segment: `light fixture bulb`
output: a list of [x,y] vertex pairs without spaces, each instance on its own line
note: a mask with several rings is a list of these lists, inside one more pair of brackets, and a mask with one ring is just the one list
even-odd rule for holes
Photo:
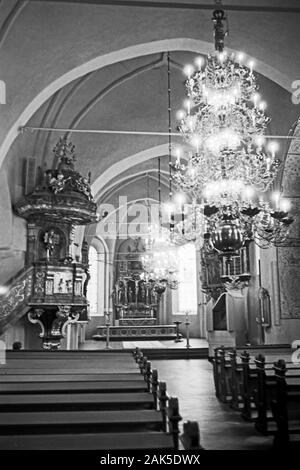
[[185,111],[181,110],[179,110],[178,112],[177,110],[176,117],[177,119],[181,121],[182,120],[184,119],[186,115]]
[[268,144],[267,149],[273,154],[271,155],[275,155],[275,153],[279,150],[279,146],[278,142],[274,141],[272,141]]
[[280,199],[279,205],[280,209],[285,212],[289,212],[290,208],[291,210],[291,205],[290,201],[286,199],[282,199],[281,201]]
[[189,78],[190,78],[194,71],[194,70],[193,66],[189,64],[190,65],[186,65],[183,70],[184,74]]
[[204,61],[203,57],[199,56],[197,58],[196,56],[195,63],[195,64],[199,69],[200,70],[204,62]]
[[186,202],[186,198],[184,194],[180,193],[177,193],[176,195],[175,193],[174,200],[177,204],[181,206],[182,205]]

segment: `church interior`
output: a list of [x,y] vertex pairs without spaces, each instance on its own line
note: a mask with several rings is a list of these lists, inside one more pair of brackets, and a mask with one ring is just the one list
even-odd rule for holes
[[300,447],[300,7],[298,0],[133,0],[60,0],[1,0],[0,9],[0,450],[77,450],[121,452],[148,451],[257,450],[291,449]]

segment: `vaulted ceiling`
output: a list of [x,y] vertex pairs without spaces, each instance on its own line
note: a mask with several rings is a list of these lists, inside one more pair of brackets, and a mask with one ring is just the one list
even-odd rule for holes
[[[171,83],[172,127],[176,129],[176,111],[181,108],[185,93],[182,67],[196,56],[213,50],[211,15],[215,3],[211,1],[200,2],[212,9],[176,8],[176,0],[171,8],[137,6],[110,5],[93,2],[10,1],[4,0],[0,4],[1,27],[0,32],[0,48],[1,79],[5,81],[7,89],[7,104],[1,106],[0,123],[0,159],[12,175],[12,199],[22,192],[22,159],[27,156],[35,156],[39,165],[53,165],[52,148],[63,132],[33,132],[19,133],[19,127],[24,125],[65,128],[149,131],[168,132],[167,94],[167,73],[166,50],[171,52]],[[298,1],[244,0],[223,2],[242,9],[228,11],[230,32],[227,43],[229,50],[242,51],[255,60],[261,93],[268,104],[268,113],[272,118],[270,134],[286,135],[299,115],[299,107],[291,103],[291,83],[300,78],[300,32],[299,25],[300,11],[287,11],[279,13],[276,8],[298,8]],[[157,157],[162,156],[162,178],[167,196],[168,158],[168,138],[163,136],[143,135],[117,135],[82,133],[69,133],[69,137],[76,146],[79,170],[85,174],[91,171],[94,192],[99,202],[112,202],[125,192],[129,199],[146,197],[145,174],[151,175],[150,197],[157,197]],[[255,6],[273,7],[273,11],[248,11]],[[285,152],[287,144],[281,143],[281,153]],[[176,136],[172,142],[183,143]],[[200,6],[195,0],[188,3]]]

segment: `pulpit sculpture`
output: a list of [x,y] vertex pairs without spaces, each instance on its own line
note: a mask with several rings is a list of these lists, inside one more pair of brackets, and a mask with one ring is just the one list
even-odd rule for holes
[[61,346],[61,342],[68,323],[73,322],[77,319],[86,320],[87,316],[87,309],[86,290],[89,277],[88,270],[88,262],[85,245],[83,243],[81,261],[79,256],[74,256],[74,231],[76,226],[89,224],[100,220],[96,211],[96,204],[93,200],[88,180],[75,170],[75,159],[74,146],[62,137],[54,149],[54,160],[58,168],[44,171],[42,177],[33,192],[23,197],[14,207],[16,214],[28,221],[27,238],[26,267],[31,268],[32,273],[31,283],[26,292],[28,317],[29,321],[40,326],[44,349],[57,349]]

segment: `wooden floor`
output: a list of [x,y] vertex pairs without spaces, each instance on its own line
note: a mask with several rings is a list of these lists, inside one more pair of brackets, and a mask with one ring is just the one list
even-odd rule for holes
[[199,423],[201,439],[200,444],[205,448],[209,450],[249,450],[272,449],[272,438],[262,436],[256,432],[252,423],[245,422],[235,411],[231,411],[228,406],[219,402],[215,396],[213,380],[212,366],[207,360],[201,359],[192,359],[186,360],[182,359],[180,360],[152,360],[152,367],[158,369],[160,380],[167,381],[168,391],[169,395],[173,395],[178,397],[180,405],[180,413],[184,420],[194,420]]

